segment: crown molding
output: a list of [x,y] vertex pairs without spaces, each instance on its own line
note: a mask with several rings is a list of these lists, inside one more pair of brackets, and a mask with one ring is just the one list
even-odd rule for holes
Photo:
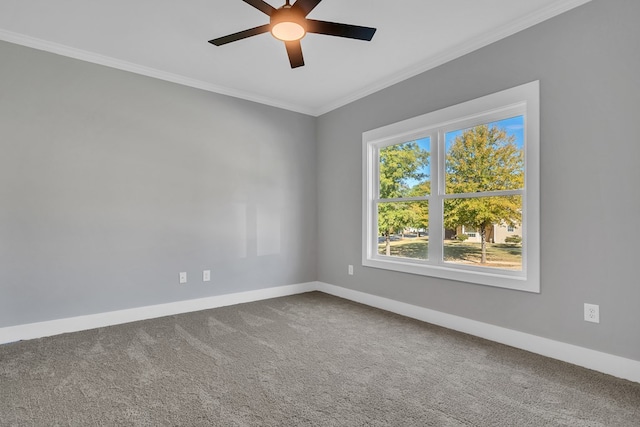
[[205,82],[198,80],[125,61],[56,43],[22,34],[0,29],[0,40],[75,59],[137,74],[203,90],[283,109],[314,116],[317,110],[303,106],[285,103],[278,100],[263,97],[247,92]]
[[315,111],[314,115],[319,116],[384,89],[470,53],[554,17],[591,1],[592,0],[567,0],[558,2],[539,10],[498,29],[490,31],[480,36],[430,58],[415,65],[404,69],[360,90],[333,102],[325,105]]
[[211,92],[317,117],[374,93],[472,52],[586,3],[592,0],[566,0],[557,2],[498,29],[489,32],[466,43],[460,44],[442,53],[380,80],[362,89],[327,104],[317,107],[297,105],[239,90],[198,80],[98,54],[10,31],[0,29],[0,40],[88,62],[113,68]]

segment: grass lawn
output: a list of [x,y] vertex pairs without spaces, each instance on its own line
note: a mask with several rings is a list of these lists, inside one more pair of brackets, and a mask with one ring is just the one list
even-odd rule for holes
[[[522,248],[518,245],[486,243],[487,261],[484,266],[509,269],[521,269],[522,259]],[[480,243],[461,242],[457,241],[445,240],[444,245],[444,261],[475,265],[481,265],[481,247]],[[391,242],[391,256],[418,259],[427,259],[428,247],[428,237],[421,237],[419,238],[407,238],[394,241]],[[379,244],[379,254],[385,254],[385,243]]]

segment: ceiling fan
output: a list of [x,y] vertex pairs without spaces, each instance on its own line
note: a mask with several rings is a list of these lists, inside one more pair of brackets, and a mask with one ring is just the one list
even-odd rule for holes
[[211,40],[208,42],[219,46],[253,36],[269,32],[277,39],[284,41],[289,59],[291,68],[296,68],[304,65],[304,61],[300,41],[307,33],[314,33],[370,41],[377,29],[367,27],[309,19],[305,17],[323,0],[297,0],[292,6],[289,0],[282,6],[277,9],[262,0],[242,0],[246,3],[261,11],[270,17],[270,23]]

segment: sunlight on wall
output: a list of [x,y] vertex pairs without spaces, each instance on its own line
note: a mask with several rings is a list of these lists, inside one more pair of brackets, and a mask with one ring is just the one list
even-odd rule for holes
[[281,221],[277,206],[262,204],[258,206],[257,217],[257,255],[262,256],[279,254],[281,250]]
[[247,233],[247,205],[243,203],[233,203],[232,208],[233,218],[231,219],[232,229],[232,239],[229,245],[230,251],[230,256],[234,258],[247,258],[247,244],[248,240]]

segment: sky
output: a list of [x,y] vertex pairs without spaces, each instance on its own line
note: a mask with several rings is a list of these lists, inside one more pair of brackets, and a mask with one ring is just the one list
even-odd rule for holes
[[[495,126],[501,129],[505,129],[509,136],[514,136],[516,145],[520,148],[522,148],[524,144],[524,116],[516,116],[516,117],[505,119],[498,121],[489,123],[488,126]],[[457,137],[461,135],[466,129],[459,130],[447,133],[445,138],[446,148],[448,149],[455,139]]]

